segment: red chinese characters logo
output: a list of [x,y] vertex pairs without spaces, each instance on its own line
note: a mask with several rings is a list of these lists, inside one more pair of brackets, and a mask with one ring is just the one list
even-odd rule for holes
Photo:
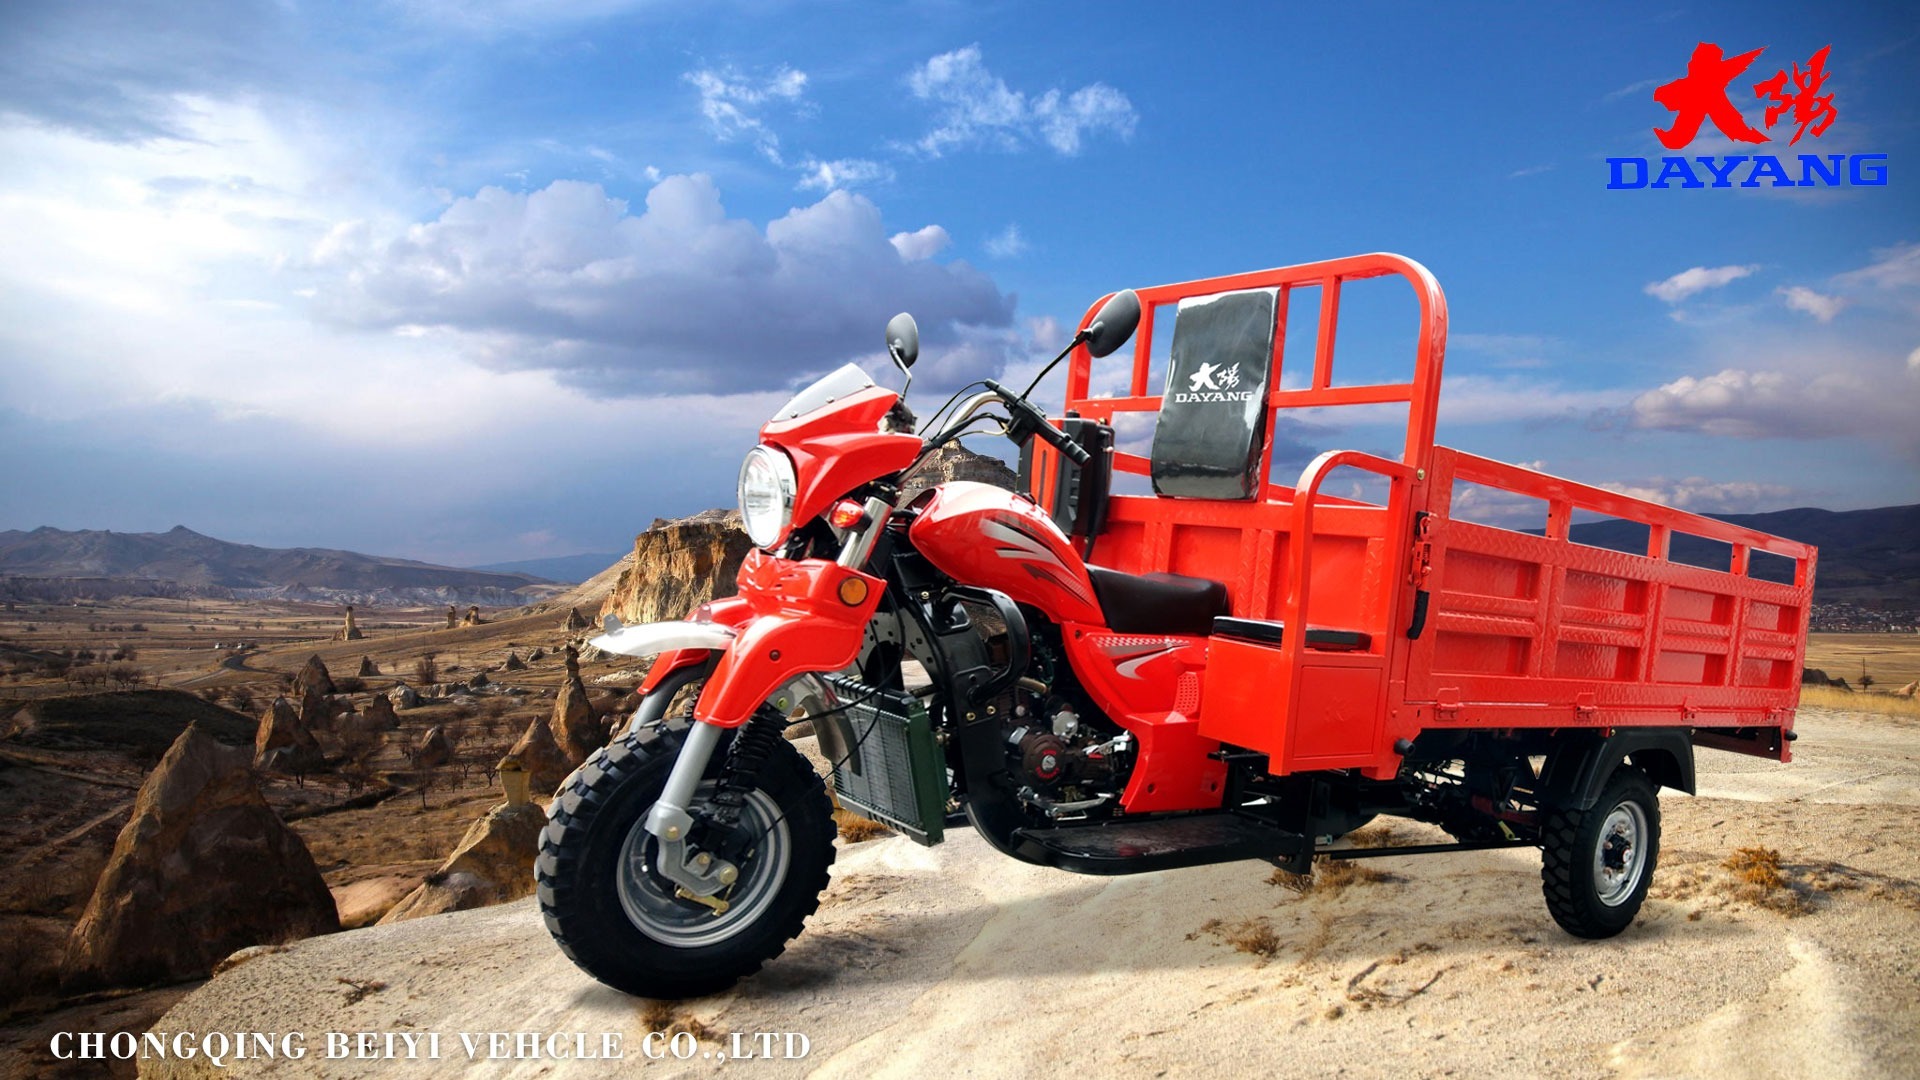
[[[1704,122],[1711,120],[1723,135],[1737,142],[1762,143],[1771,141],[1769,136],[1751,127],[1733,104],[1728,93],[1729,86],[1765,49],[1756,49],[1727,59],[1717,44],[1702,42],[1696,46],[1684,77],[1660,86],[1653,95],[1657,102],[1676,114],[1671,128],[1653,130],[1664,146],[1676,150],[1691,144]],[[1795,62],[1791,75],[1784,69],[1754,87],[1755,97],[1772,99],[1763,119],[1769,131],[1789,109],[1798,127],[1789,144],[1794,145],[1809,129],[1816,138],[1822,135],[1837,117],[1832,94],[1819,94],[1828,76],[1825,68],[1830,46],[1817,51],[1804,68]]]

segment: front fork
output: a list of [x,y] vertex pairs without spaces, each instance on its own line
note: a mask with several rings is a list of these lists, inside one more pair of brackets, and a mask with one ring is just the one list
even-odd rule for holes
[[[723,914],[727,903],[714,897],[738,879],[739,870],[732,862],[692,847],[688,840],[693,824],[691,807],[700,783],[721,740],[723,728],[695,718],[667,780],[663,792],[647,815],[644,828],[659,841],[658,872],[677,885],[683,897],[707,904]],[[836,562],[844,568],[857,569],[865,564],[894,507],[889,501],[876,495],[865,500],[863,521],[848,530]],[[755,779],[746,768],[725,779],[745,791],[752,789]],[[757,715],[746,722],[748,726],[765,722]],[[757,767],[758,761],[742,763]]]

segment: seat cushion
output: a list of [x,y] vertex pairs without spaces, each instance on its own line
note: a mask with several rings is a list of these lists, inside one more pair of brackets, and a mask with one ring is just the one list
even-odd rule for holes
[[1230,609],[1226,585],[1209,579],[1162,573],[1136,575],[1088,564],[1087,569],[1109,627],[1117,632],[1132,633],[1205,635],[1211,632],[1214,618],[1228,614]]

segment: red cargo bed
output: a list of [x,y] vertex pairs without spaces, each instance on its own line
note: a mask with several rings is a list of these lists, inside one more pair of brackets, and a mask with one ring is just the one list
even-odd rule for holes
[[[1132,573],[1171,572],[1221,580],[1228,586],[1234,617],[1275,625],[1273,634],[1214,634],[1196,718],[1201,735],[1269,755],[1271,772],[1353,768],[1383,780],[1398,771],[1400,742],[1436,728],[1692,727],[1696,743],[1787,759],[1813,583],[1815,551],[1809,546],[1433,444],[1447,331],[1445,296],[1425,267],[1397,255],[1370,255],[1138,290],[1145,311],[1133,345],[1129,387],[1116,397],[1090,394],[1092,359],[1076,349],[1068,377],[1066,409],[1104,423],[1162,409],[1162,396],[1150,393],[1155,313],[1187,299],[1262,288],[1277,293],[1265,428],[1252,499],[1114,495],[1093,561]],[[1408,382],[1345,386],[1334,381],[1342,285],[1393,274],[1411,284],[1419,311]],[[1278,417],[1289,409],[1404,406],[1407,432],[1400,460],[1350,450],[1322,453],[1291,486],[1268,481]],[[1463,482],[1537,499],[1547,506],[1544,536],[1460,520],[1450,513]],[[1577,511],[1643,523],[1649,531],[1644,555],[1572,543],[1568,532]],[[1309,372],[1285,379],[1288,301],[1295,290],[1316,287],[1320,295]],[[1731,548],[1725,571],[1674,563],[1667,556],[1675,532],[1721,541]],[[1388,483],[1384,504],[1336,497],[1321,490],[1340,469],[1374,474]],[[1754,551],[1793,561],[1790,585],[1749,575]],[[1051,450],[1039,449],[1035,498],[1050,505]],[[1147,474],[1149,458],[1116,451],[1115,472]],[[1325,633],[1280,633],[1281,626]]]

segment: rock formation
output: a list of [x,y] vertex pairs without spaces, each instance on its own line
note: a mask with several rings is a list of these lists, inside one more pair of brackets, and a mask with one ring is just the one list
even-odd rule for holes
[[315,690],[324,695],[331,695],[337,692],[336,688],[325,665],[317,654],[313,654],[295,677],[292,685],[293,695],[297,697],[304,697],[309,690]]
[[525,662],[518,657],[517,653],[510,651],[508,656],[503,664],[503,670],[508,671],[515,671],[524,670],[527,666]]
[[737,572],[751,545],[741,527],[738,511],[711,510],[681,520],[658,520],[646,531],[637,536],[631,564],[621,574],[602,607],[599,615],[614,614],[627,624],[680,619],[701,603],[734,594]]
[[353,605],[349,604],[345,608],[343,628],[334,636],[336,641],[347,641],[362,640],[364,636],[356,625]]
[[419,707],[421,701],[419,693],[412,687],[403,683],[396,686],[388,693],[387,697],[393,705],[401,709],[411,709]]
[[1914,698],[1920,695],[1920,679],[1909,683],[1892,692],[1894,695],[1907,698]]
[[536,646],[528,655],[526,659],[530,663],[537,662],[545,659],[547,655],[546,651],[542,648]]
[[63,963],[63,980],[70,991],[199,977],[237,949],[336,931],[338,920],[332,896],[301,839],[281,822],[259,792],[244,749],[224,747],[194,725],[181,734],[140,788],[130,820],[121,831],[91,899],[69,939]]
[[436,725],[423,734],[413,750],[412,759],[415,767],[425,769],[436,768],[450,763],[453,756],[453,745],[442,726]]
[[388,696],[374,693],[359,721],[360,727],[364,730],[375,732],[395,731],[400,727],[393,705]]
[[304,774],[318,767],[323,761],[323,755],[310,727],[284,697],[276,697],[262,717],[256,735],[253,764],[260,769],[292,775]]
[[469,688],[477,690],[490,686],[492,681],[484,670],[476,673],[468,682]]
[[510,901],[533,894],[535,884],[533,868],[547,814],[535,804],[511,805],[502,803],[472,825],[453,852],[429,878],[378,921],[383,924]]
[[363,678],[368,677],[378,677],[381,673],[379,667],[367,656],[362,655],[358,675]]
[[477,605],[470,605],[461,623],[464,626],[473,626],[482,625],[484,621],[481,616]]
[[456,607],[450,604],[448,607],[446,617],[446,629],[453,629],[457,627],[458,623],[458,615]]
[[591,628],[593,624],[575,606],[570,608],[562,628],[570,633],[586,630]]
[[580,675],[576,650],[568,647],[566,663],[567,674],[556,697],[550,723],[554,737],[573,765],[581,764],[595,750],[605,744],[588,692]]
[[537,793],[550,793],[556,790],[571,772],[574,764],[560,747],[547,718],[536,716],[521,737],[509,751],[509,756],[518,757],[530,777],[530,787]]
[[301,699],[300,712],[301,723],[310,731],[332,730],[335,713],[334,700],[326,694],[320,692],[316,686],[308,685]]
[[1021,490],[1016,473],[998,459],[969,450],[956,441],[941,447],[928,456],[902,480],[900,505],[904,506],[924,490],[942,483],[959,480],[984,483],[1010,490]]

